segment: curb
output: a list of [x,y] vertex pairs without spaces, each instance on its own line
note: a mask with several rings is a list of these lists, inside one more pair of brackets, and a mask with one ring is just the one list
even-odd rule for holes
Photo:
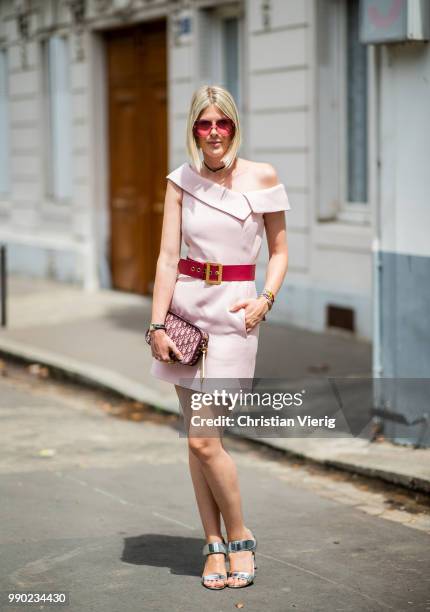
[[66,357],[62,357],[57,354],[27,345],[23,348],[22,344],[8,339],[2,339],[0,343],[0,355],[17,358],[28,363],[35,362],[59,371],[70,378],[91,386],[115,392],[126,397],[145,403],[167,412],[179,414],[178,408],[174,402],[145,385],[132,382],[127,378],[110,370]]

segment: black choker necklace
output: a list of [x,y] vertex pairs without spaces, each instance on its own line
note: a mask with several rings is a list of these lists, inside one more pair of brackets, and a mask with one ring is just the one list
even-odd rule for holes
[[222,169],[225,168],[225,165],[222,166],[218,168],[214,169],[209,166],[208,165],[204,159],[203,161],[204,165],[212,172],[217,172]]

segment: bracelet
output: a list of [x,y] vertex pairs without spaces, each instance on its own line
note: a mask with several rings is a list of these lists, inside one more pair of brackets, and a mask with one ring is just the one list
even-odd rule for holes
[[264,292],[260,294],[259,297],[264,297],[266,301],[267,301],[269,306],[269,310],[271,310],[274,300],[270,297],[269,296],[266,292]]
[[275,300],[275,297],[273,292],[267,289],[265,289],[262,293],[268,296],[268,297],[272,303],[273,304]]
[[[262,294],[261,294],[257,297],[264,297],[269,306],[269,312],[271,308],[271,301],[270,303],[266,295]],[[267,320],[266,319],[266,315],[264,313],[262,320],[263,321]]]
[[154,331],[158,329],[166,329],[165,324],[151,323],[149,327],[150,332],[151,331]]
[[268,304],[268,310],[270,311],[272,307],[272,302],[268,299],[266,295],[261,294],[260,297],[264,297],[266,301]]

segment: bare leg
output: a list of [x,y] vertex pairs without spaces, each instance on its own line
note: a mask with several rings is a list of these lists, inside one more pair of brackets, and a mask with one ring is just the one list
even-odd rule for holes
[[[199,512],[206,538],[206,543],[217,542],[221,542],[223,539],[221,528],[221,516],[220,511],[204,474],[199,460],[191,451],[190,447],[188,448],[189,462],[189,466]],[[203,574],[219,573],[226,574],[225,558],[223,554],[212,554],[207,556]],[[187,390],[179,386],[175,385],[176,390],[182,407],[187,405],[188,397]],[[220,587],[224,585],[225,580],[205,580],[206,584],[211,587]]]
[[[238,478],[236,467],[232,459],[223,446],[221,436],[216,436],[216,431],[212,428],[210,433],[211,437],[188,437],[188,441],[191,473],[200,515],[208,542],[221,540],[220,520],[219,513],[221,512],[227,532],[228,541],[249,538],[252,533],[244,526]],[[230,571],[246,571],[253,572],[252,555],[249,551],[240,551],[230,555]],[[192,414],[190,398],[192,390],[181,387],[175,385],[187,425]],[[223,555],[208,555],[204,573],[219,572],[225,573],[223,569],[212,569],[210,564],[213,557],[224,559]],[[245,581],[241,579],[231,578],[227,581],[232,584],[239,585]],[[217,563],[220,559],[214,559],[212,563]]]

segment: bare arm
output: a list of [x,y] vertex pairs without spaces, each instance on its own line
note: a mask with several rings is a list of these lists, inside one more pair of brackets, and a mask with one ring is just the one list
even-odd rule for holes
[[264,288],[270,290],[276,296],[284,280],[288,267],[288,249],[286,231],[285,211],[276,211],[278,212],[267,213],[264,215],[269,254],[269,261],[266,272],[266,276]]
[[[284,280],[288,267],[288,250],[285,211],[277,211],[264,214],[264,218],[269,254],[269,261],[266,273],[265,285],[265,289],[269,289],[276,296]],[[280,182],[273,167],[267,164],[264,181],[264,187],[270,187],[275,186]]]
[[177,276],[177,268],[180,257],[181,239],[181,209],[182,191],[180,187],[168,180],[165,198],[164,211],[159,255],[157,262],[153,294],[152,317],[151,321],[155,323],[160,323],[164,322],[172,297]]
[[[174,290],[177,277],[177,268],[180,257],[181,239],[182,189],[168,179],[165,198],[163,220],[159,255],[157,261],[155,280],[154,285],[151,323],[164,323],[166,315],[170,305]],[[170,361],[169,349],[173,351],[179,359],[183,359],[181,354],[174,343],[163,330],[152,331],[151,345],[153,356],[162,361]]]

